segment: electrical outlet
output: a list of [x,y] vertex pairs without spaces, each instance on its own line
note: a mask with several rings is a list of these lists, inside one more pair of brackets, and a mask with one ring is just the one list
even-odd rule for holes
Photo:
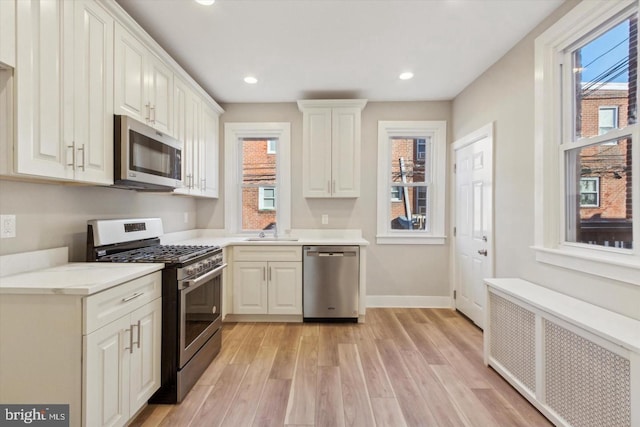
[[0,215],[0,238],[16,238],[16,215]]
[[323,214],[321,218],[321,221],[323,225],[327,225],[329,223],[329,219],[328,214]]

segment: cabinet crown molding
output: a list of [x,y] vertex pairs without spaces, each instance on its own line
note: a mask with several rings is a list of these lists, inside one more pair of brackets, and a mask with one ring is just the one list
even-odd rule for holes
[[308,108],[324,108],[347,107],[353,107],[358,108],[361,110],[365,107],[368,101],[367,99],[324,99],[320,100],[298,100],[297,102],[299,110],[303,111]]

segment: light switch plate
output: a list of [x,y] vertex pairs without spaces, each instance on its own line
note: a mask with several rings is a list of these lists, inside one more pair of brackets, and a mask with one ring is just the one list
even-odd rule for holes
[[321,218],[321,221],[323,225],[327,225],[329,221],[328,214],[323,214]]
[[16,215],[0,215],[0,238],[16,238]]

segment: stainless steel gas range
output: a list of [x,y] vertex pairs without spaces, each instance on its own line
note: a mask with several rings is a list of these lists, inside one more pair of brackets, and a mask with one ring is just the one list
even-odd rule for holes
[[221,349],[221,330],[222,274],[226,265],[223,260],[221,247],[214,246],[160,245],[160,237],[163,233],[162,223],[159,218],[141,219],[107,220],[92,220],[88,222],[87,247],[87,260],[102,262],[157,262],[166,264],[162,274],[162,330],[161,387],[149,401],[153,403],[176,403],[182,400]]

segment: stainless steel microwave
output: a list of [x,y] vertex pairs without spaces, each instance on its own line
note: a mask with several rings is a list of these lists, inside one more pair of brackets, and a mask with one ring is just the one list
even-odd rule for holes
[[115,114],[114,127],[115,142],[114,147],[114,187],[150,191],[170,191],[182,185],[182,159],[183,145],[180,141],[128,116]]

